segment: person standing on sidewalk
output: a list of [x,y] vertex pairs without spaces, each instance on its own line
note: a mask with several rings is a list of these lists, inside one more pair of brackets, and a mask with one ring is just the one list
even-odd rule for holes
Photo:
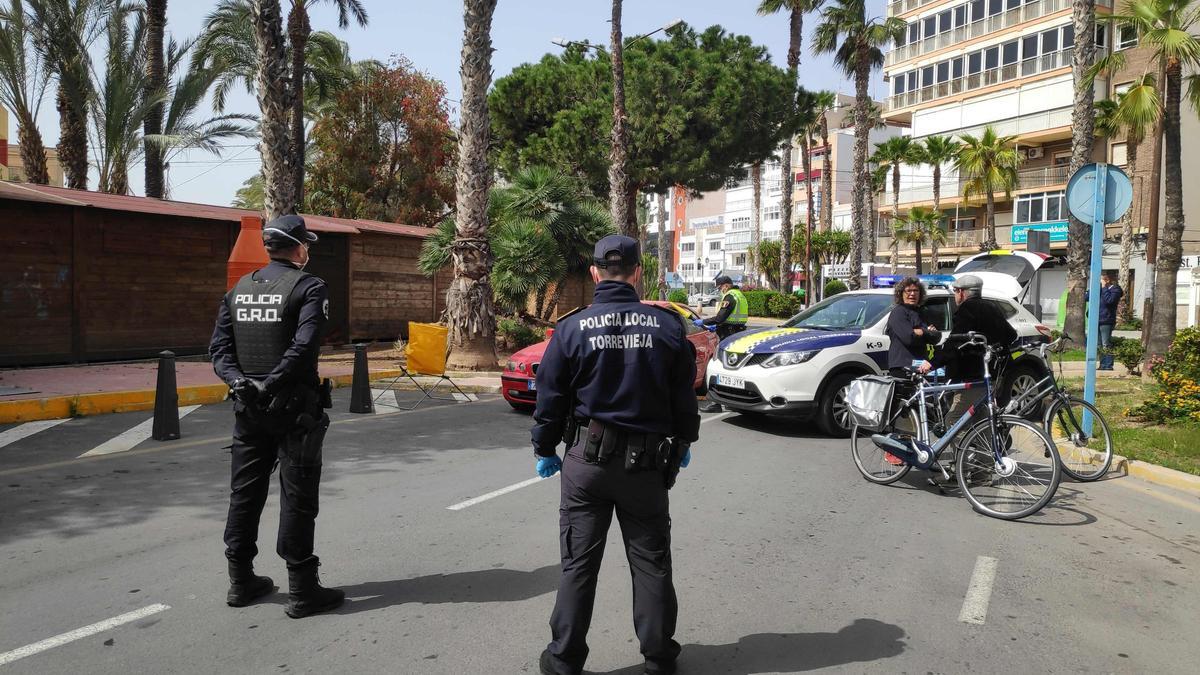
[[1123,294],[1122,288],[1115,283],[1110,272],[1103,272],[1101,276],[1102,285],[1099,312],[1099,335],[1102,352],[1098,369],[1112,371],[1114,362],[1114,356],[1112,352],[1113,336],[1119,304]]
[[323,326],[328,318],[328,292],[324,280],[303,271],[309,260],[309,246],[318,240],[299,215],[286,215],[269,222],[263,230],[263,242],[272,261],[265,267],[243,277],[221,302],[209,352],[217,375],[230,386],[234,399],[234,430],[231,451],[231,496],[224,537],[230,582],[226,604],[240,608],[275,590],[271,578],[254,574],[253,561],[257,553],[258,528],[274,468],[278,463],[281,489],[277,552],[287,563],[290,595],[284,611],[294,619],[339,607],[344,599],[344,591],[321,587],[317,572],[320,560],[313,554],[323,440],[330,421],[322,409],[331,407],[328,382],[320,381],[317,368]]
[[[680,646],[674,639],[678,609],[672,577],[671,532],[668,493],[680,468],[690,463],[690,445],[698,439],[699,418],[694,390],[695,352],[675,312],[641,303],[635,287],[642,273],[637,240],[614,234],[597,242],[591,274],[596,285],[593,305],[560,321],[537,371],[537,402],[532,433],[537,473],[545,479],[562,470],[560,513],[561,580],[551,620],[552,640],[538,658],[542,675],[576,675],[582,672],[589,650],[586,642],[605,543],[614,510],[620,525],[632,575],[634,624],[647,674],[675,673]],[[565,463],[556,454],[560,440],[566,443]]]

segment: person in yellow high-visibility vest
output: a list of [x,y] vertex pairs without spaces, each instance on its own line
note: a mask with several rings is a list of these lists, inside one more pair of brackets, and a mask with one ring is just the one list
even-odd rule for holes
[[723,295],[717,315],[697,321],[697,325],[704,327],[715,326],[718,337],[722,340],[731,335],[745,330],[749,318],[748,301],[738,286],[734,285],[730,277],[723,275],[718,277],[713,281]]

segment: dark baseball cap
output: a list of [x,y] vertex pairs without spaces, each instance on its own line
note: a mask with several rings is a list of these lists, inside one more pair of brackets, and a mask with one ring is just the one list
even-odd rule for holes
[[610,263],[609,256],[615,253],[621,255],[618,264],[632,267],[640,264],[640,256],[638,240],[622,235],[609,235],[598,241],[594,249],[593,263],[598,267],[605,268]]
[[317,235],[307,230],[303,217],[293,214],[281,216],[270,221],[263,227],[263,235],[264,243],[277,245],[283,248],[306,243],[314,243],[318,241]]
[[732,278],[726,275],[719,275],[714,280],[714,285],[719,286],[726,284],[733,284]]

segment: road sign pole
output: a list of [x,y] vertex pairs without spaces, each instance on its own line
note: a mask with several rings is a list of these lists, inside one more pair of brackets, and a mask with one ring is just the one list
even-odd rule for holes
[[[1095,404],[1095,391],[1098,365],[1099,315],[1101,305],[1100,286],[1105,225],[1106,190],[1108,178],[1108,164],[1097,163],[1095,177],[1095,205],[1091,228],[1091,251],[1087,316],[1086,363],[1084,399],[1090,403]],[[1082,422],[1082,432],[1091,437],[1093,423],[1091,414],[1084,410]]]

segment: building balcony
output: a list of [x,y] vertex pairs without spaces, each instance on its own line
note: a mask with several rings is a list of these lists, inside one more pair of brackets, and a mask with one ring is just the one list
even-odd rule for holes
[[[966,41],[994,34],[999,31],[1056,13],[1072,7],[1070,0],[1038,0],[1004,12],[891,50],[885,57],[885,68],[953,46]],[[1097,5],[1111,7],[1112,0],[1098,0]]]
[[[1064,187],[1068,178],[1069,166],[1046,166],[1019,170],[1018,183],[1014,193],[1033,190],[1044,190]],[[899,204],[909,206],[933,202],[933,184],[928,184],[906,189],[901,189],[899,193]],[[951,177],[940,184],[941,207],[952,205],[961,201],[966,181]],[[881,197],[881,212],[890,212],[892,199],[890,190]],[[986,196],[980,195],[973,198],[978,203]],[[1003,193],[997,195],[997,200],[1003,200]]]
[[1027,77],[1070,67],[1073,47],[1047,54],[935,84],[892,96],[887,99],[886,112],[890,113],[902,109]]
[[[951,253],[978,252],[980,247],[986,236],[986,229],[977,229],[952,231],[946,232],[946,242],[939,246],[939,253]],[[877,251],[880,256],[889,256],[893,238],[889,233],[877,237]],[[901,240],[898,245],[898,251],[900,255],[911,254],[915,253],[915,244]],[[930,244],[927,240],[922,246],[922,252],[924,256],[928,256],[931,250]]]
[[[1043,143],[1047,141],[1070,138],[1070,127],[1072,123],[1072,109],[1068,107],[1029,114],[976,126],[948,131],[937,135],[952,135],[960,139],[964,135],[980,136],[990,126],[998,136],[1016,136],[1018,141]],[[926,136],[915,137],[915,140],[923,140]]]
[[893,0],[888,7],[888,17],[894,17],[942,0]]

